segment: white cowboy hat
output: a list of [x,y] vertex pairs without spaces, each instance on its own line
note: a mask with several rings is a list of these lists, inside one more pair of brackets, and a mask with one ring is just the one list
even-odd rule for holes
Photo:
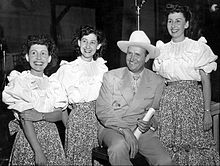
[[134,45],[132,46],[137,46],[141,47],[145,49],[149,52],[149,58],[153,59],[157,57],[159,54],[159,49],[152,45],[149,38],[147,36],[144,32],[144,31],[137,30],[133,32],[132,31],[131,37],[130,35],[129,41],[118,41],[117,44],[121,51],[125,53],[127,53],[127,49],[128,47]]

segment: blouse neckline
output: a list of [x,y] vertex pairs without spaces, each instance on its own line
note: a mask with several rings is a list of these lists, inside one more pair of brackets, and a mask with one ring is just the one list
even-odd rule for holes
[[184,43],[188,40],[188,36],[187,38],[186,36],[184,40],[179,42],[175,42],[172,40],[169,42],[173,45],[178,45]]

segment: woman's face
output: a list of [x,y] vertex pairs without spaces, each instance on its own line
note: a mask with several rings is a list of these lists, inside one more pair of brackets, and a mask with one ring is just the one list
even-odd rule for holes
[[30,53],[26,54],[26,59],[29,63],[31,67],[31,74],[35,75],[36,76],[43,76],[44,70],[47,66],[48,64],[51,60],[51,56],[49,56],[49,54],[47,46],[45,45],[44,45],[35,44],[30,47],[29,52]]
[[184,16],[183,13],[179,12],[180,13],[173,12],[175,13],[170,13],[168,16],[167,27],[168,31],[171,36],[173,41],[175,42],[179,42],[184,40],[185,36],[184,34],[185,28],[186,30],[189,26],[189,21],[186,21]]
[[101,44],[98,43],[97,37],[96,35],[92,33],[93,34],[86,35],[81,38],[81,40],[78,40],[78,44],[80,48],[81,54],[82,54],[81,56],[83,60],[87,61],[91,61],[93,57],[93,56],[96,52],[96,50],[100,49],[101,45]]

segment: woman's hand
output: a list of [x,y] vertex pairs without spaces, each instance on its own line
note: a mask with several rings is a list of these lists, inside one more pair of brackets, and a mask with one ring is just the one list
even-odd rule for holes
[[207,131],[210,129],[211,129],[212,125],[212,119],[211,112],[209,111],[205,111],[204,114],[204,130]]
[[26,110],[20,113],[20,118],[27,121],[34,121],[34,122],[42,120],[42,113],[39,112],[34,109],[28,109],[30,110]]
[[35,162],[37,166],[44,166],[48,164],[47,161],[47,160],[43,152],[41,151],[43,150],[38,150],[40,151],[35,152]]

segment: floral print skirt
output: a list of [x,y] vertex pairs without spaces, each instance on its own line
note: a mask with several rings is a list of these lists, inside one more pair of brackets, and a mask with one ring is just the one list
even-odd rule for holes
[[65,142],[65,149],[67,160],[67,164],[69,165],[84,166],[88,166],[92,164],[91,156],[93,147],[98,146],[97,131],[97,127],[98,123],[97,119],[95,115],[95,101],[91,101],[91,102],[78,103],[73,105],[70,113],[69,116],[67,123]]
[[[64,150],[61,141],[56,124],[43,121],[38,121],[40,122],[33,122],[34,129],[38,140],[41,146],[49,165],[53,166],[56,165],[63,166],[61,165],[66,165],[66,162]],[[11,155],[10,158],[9,165],[35,165],[35,155],[28,141],[25,136],[23,131],[20,127],[18,120],[14,120],[9,123],[9,129],[11,134],[17,132],[12,149]]]
[[162,142],[178,165],[219,165],[219,155],[215,148],[215,142],[213,139],[211,130],[207,131],[203,130],[204,103],[202,90],[196,81],[178,81],[167,85],[161,99],[158,115],[159,126],[158,131],[159,137]]

